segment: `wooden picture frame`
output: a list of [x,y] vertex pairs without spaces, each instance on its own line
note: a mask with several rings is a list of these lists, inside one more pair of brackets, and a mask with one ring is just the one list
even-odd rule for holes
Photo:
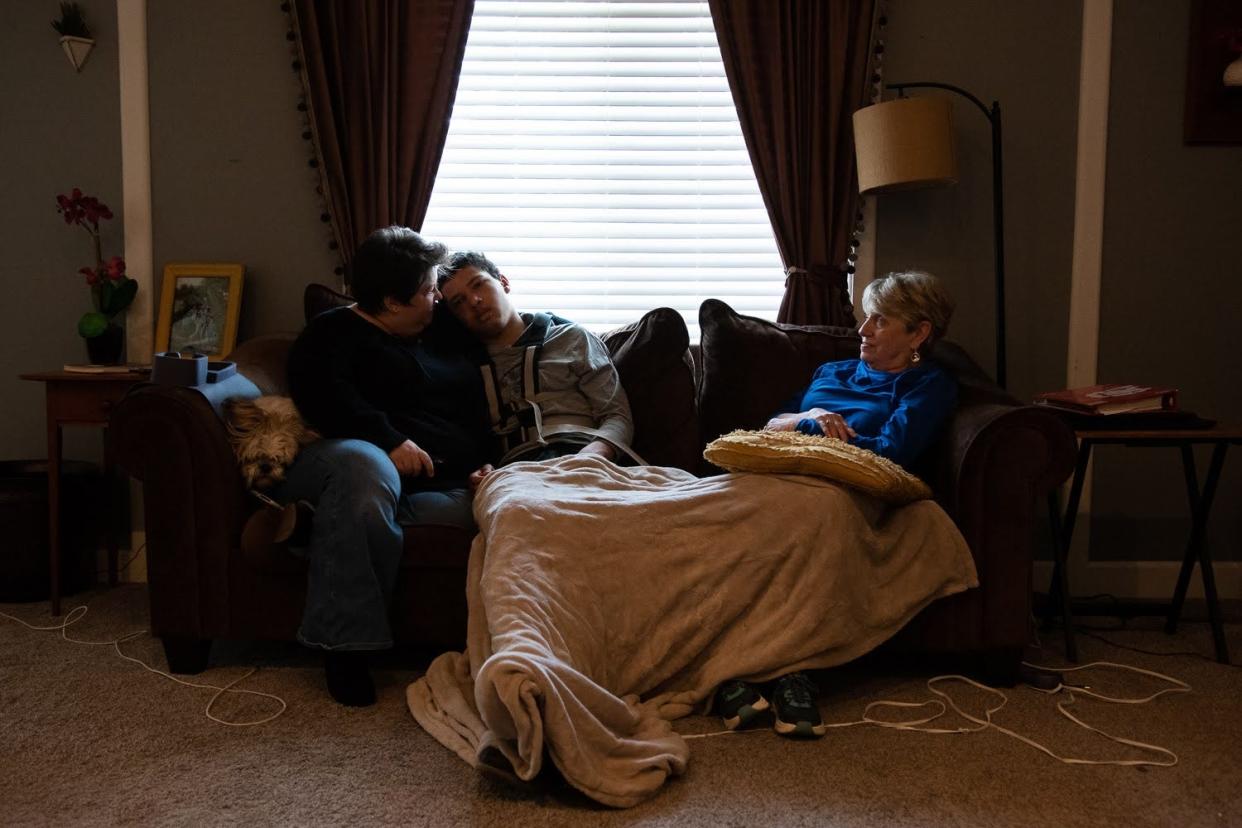
[[155,345],[156,352],[189,351],[206,354],[210,360],[220,360],[235,348],[244,274],[244,265],[232,263],[170,263],[165,266]]
[[[1190,11],[1187,78],[1184,119],[1184,143],[1204,145],[1242,144],[1242,85],[1236,85],[1241,68],[1236,64],[1242,57],[1242,4],[1232,0],[1194,0]],[[1225,83],[1226,74],[1234,81],[1233,85]]]

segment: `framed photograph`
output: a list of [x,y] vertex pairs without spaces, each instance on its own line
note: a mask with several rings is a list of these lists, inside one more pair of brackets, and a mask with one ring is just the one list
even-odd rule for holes
[[244,270],[242,264],[166,264],[155,342],[155,352],[176,351],[192,351],[207,355],[212,360],[220,360],[235,348]]
[[1184,144],[1242,144],[1242,4],[1234,0],[1195,0],[1190,10],[1189,45],[1184,127]]

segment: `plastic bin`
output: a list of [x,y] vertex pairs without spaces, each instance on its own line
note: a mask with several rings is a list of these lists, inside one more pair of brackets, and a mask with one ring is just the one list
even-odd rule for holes
[[[0,461],[0,602],[21,602],[46,600],[50,593],[47,491],[47,464],[45,460]],[[96,581],[96,550],[102,516],[101,502],[107,500],[101,486],[102,477],[96,464],[78,461],[62,461],[61,484],[61,595],[75,594]]]

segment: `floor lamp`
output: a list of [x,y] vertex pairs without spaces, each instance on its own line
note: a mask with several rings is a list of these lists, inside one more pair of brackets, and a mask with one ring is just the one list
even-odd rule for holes
[[[957,166],[954,148],[950,101],[942,96],[901,97],[862,108],[854,113],[854,132],[860,192],[864,194],[889,192],[957,183]],[[996,380],[1003,389],[1006,385],[1002,144],[1000,104],[994,100],[989,110],[976,96],[956,86],[933,82],[887,84],[901,96],[906,89],[929,88],[946,90],[964,96],[987,117],[991,128],[996,317]]]

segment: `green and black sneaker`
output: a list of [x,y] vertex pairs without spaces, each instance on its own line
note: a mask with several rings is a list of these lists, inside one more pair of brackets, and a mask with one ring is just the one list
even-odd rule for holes
[[766,725],[770,715],[770,704],[760,693],[755,685],[739,680],[729,680],[720,685],[716,694],[715,706],[725,725],[730,730],[742,729],[762,724]]
[[794,672],[778,679],[773,688],[773,703],[775,710],[775,729],[778,734],[791,737],[817,738],[824,735],[827,728],[823,723],[816,702],[818,689],[812,680],[802,672]]

